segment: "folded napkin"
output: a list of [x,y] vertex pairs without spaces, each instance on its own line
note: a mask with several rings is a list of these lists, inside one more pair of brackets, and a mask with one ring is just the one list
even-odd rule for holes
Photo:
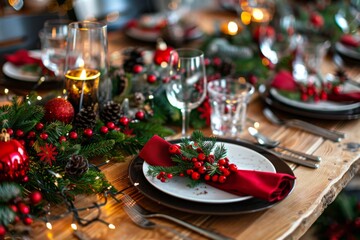
[[4,57],[6,61],[11,63],[17,66],[20,66],[30,64],[37,64],[41,66],[42,64],[42,63],[41,59],[31,57],[28,51],[24,49],[21,49],[12,54],[6,54]]
[[[283,70],[278,72],[274,77],[271,83],[271,87],[273,87],[280,90],[283,90],[292,92],[299,91],[299,88],[293,76],[289,71]],[[354,91],[335,93],[328,93],[328,95],[327,99],[336,102],[356,101],[360,101],[360,91],[358,90],[352,90]]]
[[[292,188],[292,183],[295,178],[294,176],[288,174],[280,173],[264,172],[252,170],[239,170],[229,175],[225,183],[221,183],[207,182],[207,184],[227,192],[242,196],[245,195],[249,195],[266,200],[270,202],[281,200],[287,196]],[[173,165],[169,151],[169,147],[171,144],[160,137],[155,135],[148,141],[140,152],[139,156],[150,165],[157,166],[171,166]]]

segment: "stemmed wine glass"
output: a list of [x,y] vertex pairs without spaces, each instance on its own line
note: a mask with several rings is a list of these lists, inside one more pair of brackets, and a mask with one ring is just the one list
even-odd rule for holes
[[189,117],[191,110],[199,106],[205,98],[206,94],[206,90],[207,80],[205,71],[204,56],[203,52],[197,49],[187,48],[180,48],[172,51],[170,55],[170,79],[166,87],[166,96],[171,105],[181,110],[182,116],[182,136],[185,137],[189,136],[188,132],[189,124]]
[[41,46],[42,52],[41,57],[42,55],[42,61],[45,67],[54,72],[54,75],[59,79],[63,78],[65,63],[66,48],[67,42],[68,27],[69,21],[64,19],[53,19],[47,20],[44,24],[44,28],[40,32]]

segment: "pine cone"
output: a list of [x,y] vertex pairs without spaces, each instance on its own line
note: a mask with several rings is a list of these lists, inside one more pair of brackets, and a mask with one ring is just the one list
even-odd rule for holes
[[124,52],[124,55],[125,59],[123,65],[123,67],[126,72],[133,72],[133,67],[136,65],[144,65],[144,62],[142,50],[138,48],[132,48]]
[[100,119],[105,123],[112,122],[116,123],[121,116],[121,104],[113,102],[114,101],[110,101],[105,104],[104,105],[102,110],[100,113]]
[[84,174],[89,168],[89,164],[87,159],[80,155],[72,155],[66,165],[65,168],[66,173],[72,176],[80,176]]
[[96,114],[92,106],[88,106],[88,107],[81,109],[79,113],[77,114],[75,119],[74,126],[77,128],[88,128],[92,129],[95,126],[96,122]]

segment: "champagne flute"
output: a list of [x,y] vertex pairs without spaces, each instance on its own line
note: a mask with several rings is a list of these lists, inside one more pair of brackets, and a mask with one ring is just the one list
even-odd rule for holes
[[188,137],[189,117],[191,110],[199,106],[205,98],[206,94],[206,90],[207,80],[205,72],[204,55],[202,51],[190,48],[179,48],[181,49],[176,49],[171,52],[170,61],[170,79],[166,87],[166,96],[171,105],[181,110],[182,116],[182,137]]
[[54,72],[54,75],[59,79],[63,77],[65,64],[65,60],[67,40],[68,28],[69,21],[64,19],[53,19],[47,20],[44,24],[44,28],[40,32],[41,46],[42,52],[41,57],[42,55],[42,61],[45,67]]

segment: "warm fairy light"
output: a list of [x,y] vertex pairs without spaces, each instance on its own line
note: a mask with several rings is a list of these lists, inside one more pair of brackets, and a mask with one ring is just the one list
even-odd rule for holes
[[58,178],[62,178],[62,177],[59,173],[55,173],[55,177]]
[[105,161],[105,163],[109,163],[111,161],[109,159]]
[[138,183],[134,183],[134,186],[138,186],[140,184]]
[[8,94],[9,93],[9,89],[5,88],[4,91],[5,94]]
[[47,221],[46,226],[49,230],[52,230],[52,224],[49,222],[48,223]]
[[243,24],[245,25],[249,25],[251,23],[251,19],[252,17],[250,13],[248,12],[242,12],[240,17]]
[[150,100],[154,99],[154,95],[150,94],[148,97],[149,101]]
[[228,24],[228,31],[230,35],[236,35],[238,31],[238,26],[234,21],[230,21]]
[[96,180],[100,179],[100,177],[98,176],[96,176],[95,179]]
[[41,101],[42,99],[42,97],[40,96],[38,96],[36,97],[38,101]]
[[260,127],[260,123],[256,121],[257,122],[254,122],[253,126],[255,127],[253,128],[259,129]]
[[111,224],[109,224],[108,227],[110,229],[115,229],[115,225]]
[[253,17],[255,21],[260,22],[263,20],[264,16],[264,14],[262,10],[257,8],[254,8],[252,14]]
[[77,230],[78,228],[76,224],[74,222],[73,224],[72,222],[71,227],[73,230]]

